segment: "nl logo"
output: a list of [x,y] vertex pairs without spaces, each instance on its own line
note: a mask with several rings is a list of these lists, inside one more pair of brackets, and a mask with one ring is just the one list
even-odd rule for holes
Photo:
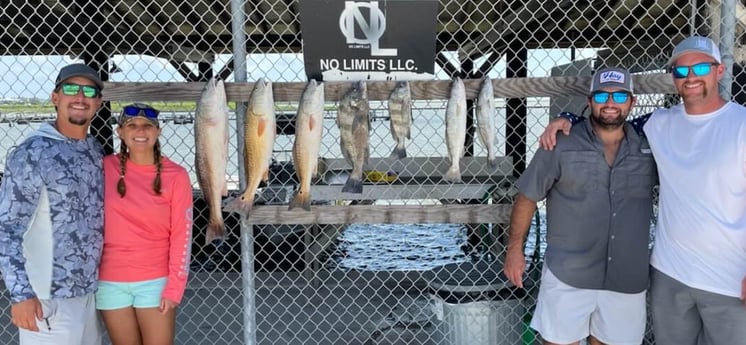
[[[386,27],[386,19],[384,13],[378,8],[378,1],[363,2],[345,1],[345,7],[339,18],[339,29],[346,38],[346,42],[350,48],[370,48],[371,56],[397,56],[398,50],[394,48],[380,48],[379,40],[384,34]],[[369,14],[366,19],[365,13]],[[363,35],[359,38],[357,34]]]

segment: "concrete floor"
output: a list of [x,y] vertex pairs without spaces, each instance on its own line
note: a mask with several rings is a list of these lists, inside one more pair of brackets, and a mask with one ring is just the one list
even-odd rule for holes
[[[307,344],[358,344],[363,345],[386,344],[416,344],[429,345],[446,344],[443,321],[438,320],[433,307],[436,301],[429,293],[418,272],[377,273],[367,272],[332,272],[327,275],[320,274],[313,284],[307,284],[299,273],[261,274],[256,278],[256,344],[264,345]],[[244,344],[243,296],[241,292],[241,277],[237,274],[198,274],[192,276],[182,304],[177,315],[177,329],[176,344]],[[4,286],[0,286],[3,292],[0,298],[0,344],[17,344],[17,331],[9,321],[9,301]],[[519,332],[522,326],[517,315],[499,320],[492,316],[489,322],[510,322],[515,332]]]

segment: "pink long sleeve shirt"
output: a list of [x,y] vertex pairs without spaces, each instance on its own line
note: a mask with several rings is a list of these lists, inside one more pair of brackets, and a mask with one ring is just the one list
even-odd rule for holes
[[104,158],[105,187],[104,192],[104,243],[99,275],[100,280],[118,282],[134,282],[167,277],[167,282],[161,297],[180,303],[186,286],[189,270],[193,206],[192,189],[188,174],[184,168],[164,157],[162,161],[161,180],[161,195],[155,195],[152,185],[156,172],[156,165],[137,165],[129,161],[126,164],[126,194],[121,198],[117,191],[117,185],[120,173],[119,155],[109,155]]

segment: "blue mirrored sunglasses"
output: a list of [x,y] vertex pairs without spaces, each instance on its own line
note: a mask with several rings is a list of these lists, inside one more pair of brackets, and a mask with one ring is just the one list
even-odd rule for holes
[[688,77],[690,71],[694,74],[692,75],[699,77],[707,75],[711,72],[713,66],[720,65],[716,62],[704,62],[689,66],[685,65],[674,66],[671,68],[674,78],[678,79],[682,79]]
[[148,107],[142,107],[135,105],[128,105],[123,108],[123,114],[129,116],[133,117],[138,116],[143,116],[149,119],[155,120],[158,118],[159,112],[158,110]]
[[84,97],[89,98],[95,98],[100,95],[100,91],[97,87],[93,86],[86,85],[82,85],[71,83],[64,83],[60,85],[60,89],[64,95],[69,96],[77,96],[81,91]]
[[630,96],[631,96],[629,92],[623,91],[616,91],[612,92],[602,91],[597,91],[592,94],[592,99],[595,103],[602,104],[606,103],[609,100],[610,96],[614,103],[619,103],[617,104],[625,103],[629,100]]

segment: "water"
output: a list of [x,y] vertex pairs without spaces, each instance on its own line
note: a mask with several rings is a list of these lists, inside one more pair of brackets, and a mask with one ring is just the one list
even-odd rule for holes
[[[418,271],[429,270],[445,264],[463,262],[473,259],[474,251],[467,246],[467,230],[465,226],[458,224],[377,224],[373,225],[353,224],[338,238],[336,247],[330,255],[332,259],[329,266],[333,268],[382,271]],[[542,210],[537,224],[535,219],[528,233],[525,250],[525,257],[530,261],[537,244],[536,234],[538,229],[540,236],[539,242],[540,257],[542,257],[546,246],[546,235],[545,214]],[[476,255],[487,255],[483,252]]]
[[466,243],[466,228],[458,224],[377,224],[373,225],[361,224],[353,224],[348,227],[338,240],[337,249],[330,255],[337,267],[345,269],[384,271],[413,270],[425,270],[449,263],[466,261],[468,257],[462,248]]

